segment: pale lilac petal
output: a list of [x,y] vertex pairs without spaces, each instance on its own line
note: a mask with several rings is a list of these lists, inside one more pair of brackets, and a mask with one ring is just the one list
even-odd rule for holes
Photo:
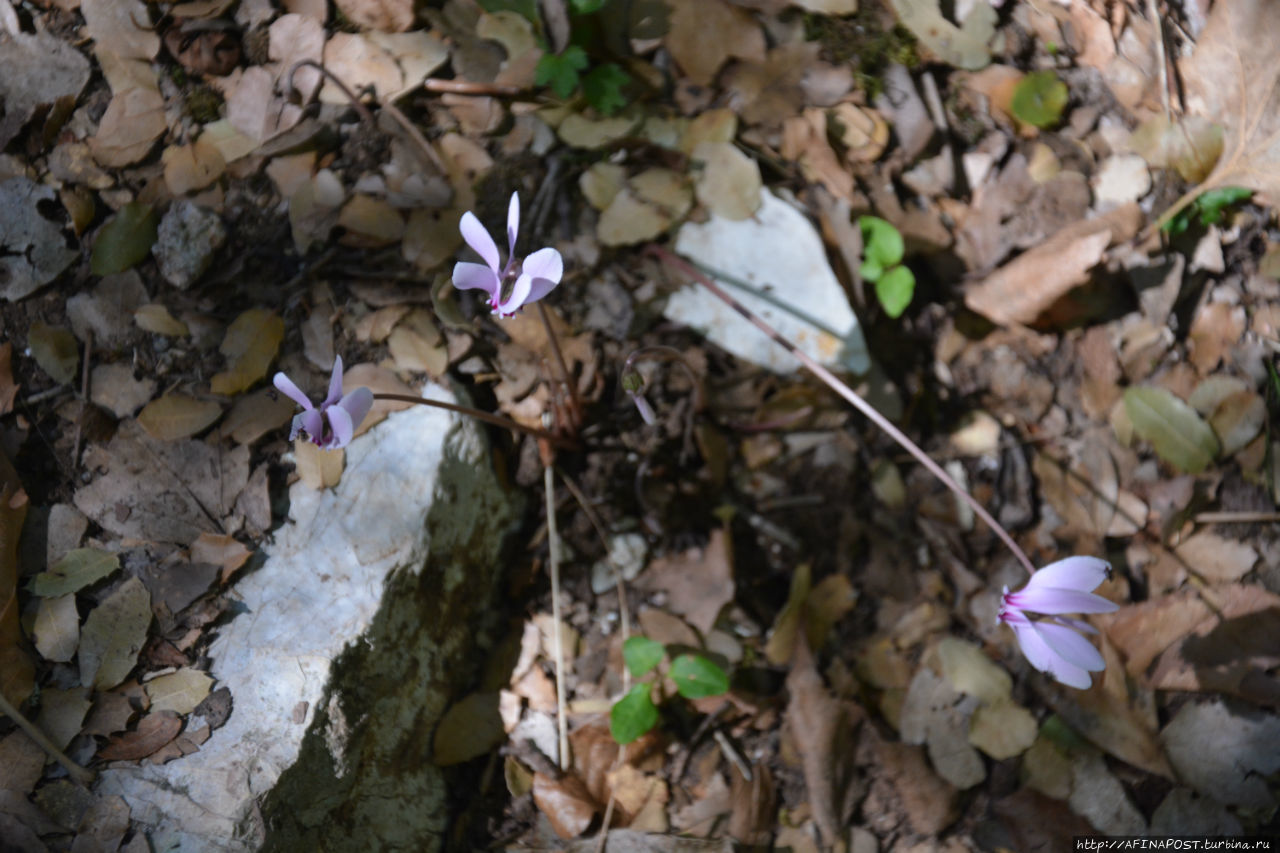
[[314,407],[307,397],[285,373],[279,372],[273,377],[273,383],[277,389],[306,409],[310,410]]
[[319,410],[310,409],[297,415],[293,418],[290,440],[295,439],[300,432],[305,432],[312,440],[319,441],[323,434],[323,418]]
[[366,387],[358,387],[340,401],[338,407],[344,409],[350,417],[353,429],[358,427],[368,413],[374,401],[373,391]]
[[517,279],[512,287],[511,293],[507,300],[498,305],[494,310],[499,316],[511,316],[527,302],[532,284],[528,276],[522,274]]
[[339,355],[335,357],[335,361],[329,384],[328,393],[322,405],[322,409],[333,405],[339,402],[342,397],[342,380],[343,372],[341,356]]
[[558,282],[543,278],[531,278],[529,281],[529,290],[528,294],[524,300],[525,304],[535,302],[541,299],[557,286]]
[[481,289],[493,298],[497,295],[499,284],[498,278],[494,271],[483,265],[465,262],[460,262],[455,265],[453,273],[453,286],[458,289]]
[[322,445],[326,449],[333,449],[345,447],[351,442],[354,432],[354,427],[351,416],[346,409],[340,406],[334,406],[325,411],[332,429],[332,437]]
[[513,192],[509,205],[507,228],[507,232],[509,240],[509,259],[514,257],[519,225],[520,207],[518,193]]
[[1087,670],[1074,664],[1059,654],[1046,640],[1041,634],[1039,626],[1022,617],[1020,621],[1008,620],[1011,627],[1027,660],[1036,669],[1047,673],[1063,684],[1081,689],[1088,689],[1091,685],[1091,680]]
[[1054,652],[1069,663],[1084,670],[1101,671],[1105,669],[1105,662],[1100,652],[1086,639],[1071,628],[1048,621],[1039,621],[1035,626],[1040,635]]
[[460,223],[460,231],[466,243],[481,256],[496,276],[499,266],[499,256],[498,249],[492,238],[474,214],[468,211],[463,216]]
[[1006,595],[1004,600],[1011,606],[1024,611],[1046,614],[1085,613],[1104,613],[1113,612],[1118,609],[1118,605],[1098,595],[1073,589],[1041,587],[1033,588],[1029,583],[1026,588]]
[[550,281],[552,288],[559,283],[563,275],[564,266],[562,257],[558,251],[552,248],[543,248],[531,254],[524,259],[522,266],[522,274],[527,275],[532,279],[544,279]]
[[1098,558],[1083,556],[1073,556],[1053,563],[1035,572],[1024,590],[1045,587],[1091,591],[1105,581],[1109,575],[1110,567],[1108,563]]

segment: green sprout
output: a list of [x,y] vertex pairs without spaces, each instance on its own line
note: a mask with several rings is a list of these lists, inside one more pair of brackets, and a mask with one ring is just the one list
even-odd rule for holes
[[858,272],[862,278],[875,284],[876,297],[888,316],[895,319],[901,316],[913,297],[916,282],[912,270],[901,264],[905,251],[904,243],[901,233],[890,223],[883,219],[872,216],[861,216],[858,221],[864,244],[863,262]]
[[[654,728],[659,718],[658,708],[653,698],[654,689],[658,686],[657,668],[667,656],[667,651],[662,644],[643,636],[632,636],[623,645],[624,662],[633,677],[642,680],[631,688],[627,694],[613,705],[610,712],[610,730],[616,742],[623,745],[633,742]],[[671,661],[666,673],[675,684],[677,693],[685,699],[695,699],[725,694],[729,687],[729,679],[724,670],[709,659],[700,655],[684,653],[677,656]]]

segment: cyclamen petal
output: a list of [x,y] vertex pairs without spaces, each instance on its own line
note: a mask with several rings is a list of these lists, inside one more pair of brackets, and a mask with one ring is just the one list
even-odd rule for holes
[[291,426],[290,441],[305,432],[313,443],[326,450],[344,447],[353,439],[355,429],[369,412],[373,402],[373,394],[370,389],[361,387],[344,396],[342,392],[343,382],[342,360],[340,356],[335,359],[334,368],[330,378],[327,397],[317,409],[289,377],[280,371],[273,379],[275,387],[306,409],[294,417]]
[[[1071,557],[1052,564],[1036,572],[1022,589],[1014,592],[1004,589],[998,618],[1010,626],[1027,660],[1035,668],[1070,686],[1085,689],[1091,685],[1090,672],[1104,670],[1105,662],[1100,653],[1080,632],[1096,632],[1091,627],[1079,620],[1061,616],[1066,613],[1103,613],[1116,611],[1119,605],[1091,592],[1109,576],[1110,567],[1106,562],[1092,557]],[[1032,621],[1026,613],[1044,614],[1047,618]]]
[[[466,212],[460,223],[460,229],[467,244],[483,258],[487,266],[464,262],[455,264],[453,275],[454,286],[459,289],[480,289],[488,294],[488,303],[494,314],[503,317],[512,316],[524,306],[542,298],[557,286],[563,276],[563,259],[556,249],[545,248],[532,253],[520,264],[514,254],[518,236],[520,206],[518,194],[513,192],[508,208],[507,229],[509,252],[506,265],[501,267],[497,246],[472,212]],[[509,294],[503,299],[504,286],[510,284]]]

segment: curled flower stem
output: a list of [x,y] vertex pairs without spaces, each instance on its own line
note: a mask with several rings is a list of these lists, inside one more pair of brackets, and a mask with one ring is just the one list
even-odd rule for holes
[[879,427],[908,452],[936,478],[963,500],[988,526],[1008,548],[1031,576],[1037,571],[1030,559],[1004,527],[970,494],[903,432],[836,376],[785,338],[761,318],[730,295],[713,280],[682,258],[659,246],[650,243],[647,252],[702,285],[799,360],[804,366]]
[[539,429],[526,426],[510,419],[471,407],[416,396],[388,393],[374,393],[374,400],[384,400],[423,405],[442,409],[469,416],[481,421],[497,426],[518,431],[549,442],[563,448],[575,448],[574,443],[561,436]]
[[80,785],[87,787],[94,781],[96,774],[78,764],[70,758],[60,749],[37,727],[12,705],[1,691],[0,693],[0,712],[12,719],[26,734],[67,770],[68,774]]

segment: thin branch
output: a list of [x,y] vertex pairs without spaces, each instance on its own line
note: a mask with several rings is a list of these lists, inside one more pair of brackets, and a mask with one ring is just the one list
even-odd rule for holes
[[682,258],[657,245],[652,244],[646,248],[648,252],[705,287],[800,361],[804,366],[879,427],[908,452],[934,476],[962,499],[988,526],[1007,547],[1031,575],[1037,570],[1026,554],[1002,525],[940,466],[904,433],[836,376],[785,338],[757,315],[738,302],[714,281]]
[[569,392],[571,404],[570,418],[572,431],[576,433],[582,422],[583,410],[581,401],[575,381],[566,364],[557,336],[554,331],[547,311],[543,303],[539,300],[535,305],[547,336],[561,377]]
[[76,763],[52,742],[47,736],[12,705],[4,694],[0,690],[0,712],[12,719],[29,737],[65,768],[72,779],[86,788],[95,780],[96,774]]
[[564,678],[564,658],[562,644],[562,617],[560,605],[559,539],[556,523],[553,468],[548,464],[544,469],[544,484],[546,496],[548,543],[553,615],[553,650],[555,667],[557,706],[557,722],[559,737],[559,763],[561,770],[567,771],[569,764],[569,746],[567,730],[567,708]]

